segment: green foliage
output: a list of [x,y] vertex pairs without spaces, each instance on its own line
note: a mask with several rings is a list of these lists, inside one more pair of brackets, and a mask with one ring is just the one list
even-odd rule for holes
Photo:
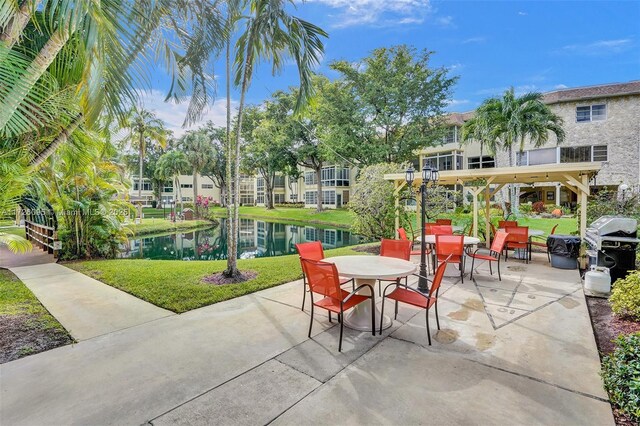
[[546,208],[544,202],[540,201],[536,201],[538,202],[533,203],[532,208],[533,211],[539,214],[542,213],[546,212]]
[[[298,279],[302,277],[299,258],[296,254],[283,256],[238,260],[238,267],[244,270],[251,270],[258,273],[256,278],[239,284],[215,285],[204,283],[202,279],[211,274],[221,272],[225,269],[226,261],[203,261],[191,262],[167,260],[121,260],[91,261],[71,263],[69,267],[98,279],[103,282],[163,308],[180,313],[254,292]],[[349,248],[326,250],[326,256],[362,254]]]
[[615,406],[619,407],[620,411],[628,415],[636,422],[640,421],[640,333],[638,332],[626,336],[621,334],[616,340],[616,350],[610,355],[604,357],[602,367],[602,375],[605,387],[609,394],[610,400]]
[[[349,204],[349,210],[354,213],[354,219],[352,227],[353,232],[372,239],[391,238],[395,235],[395,225],[396,211],[400,216],[400,225],[404,227],[410,224],[408,215],[403,206],[395,207],[394,183],[384,179],[384,174],[397,173],[405,169],[399,164],[378,164],[365,167],[361,169],[352,190],[351,198]],[[409,189],[405,187],[405,198],[410,197]]]
[[587,223],[591,223],[600,217],[606,215],[618,215],[632,217],[640,220],[640,193],[637,188],[625,191],[624,198],[621,191],[611,190],[599,190],[590,196],[587,209]]
[[520,205],[520,212],[525,215],[527,215],[531,214],[533,210],[533,206],[531,204],[527,203],[525,204]]
[[630,273],[626,278],[616,280],[612,288],[612,294],[610,298],[611,306],[614,313],[623,317],[628,317],[640,322],[640,271],[635,271]]

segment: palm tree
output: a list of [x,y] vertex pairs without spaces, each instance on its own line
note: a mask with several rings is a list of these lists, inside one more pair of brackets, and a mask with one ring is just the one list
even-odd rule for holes
[[132,148],[138,151],[139,160],[138,181],[138,193],[139,201],[142,201],[142,193],[144,170],[144,161],[146,150],[148,144],[156,144],[165,149],[166,145],[168,132],[165,128],[163,121],[157,118],[154,113],[139,106],[133,106],[125,120],[122,127],[129,131],[122,142]]
[[193,179],[194,205],[196,216],[200,215],[197,203],[198,195],[198,175],[202,173],[203,169],[211,162],[213,155],[213,146],[205,129],[187,132],[181,139],[180,143],[184,150],[187,160],[191,167]]
[[[548,142],[550,133],[554,134],[558,143],[563,143],[565,136],[562,119],[551,110],[543,101],[542,93],[535,92],[527,93],[519,97],[515,95],[515,89],[511,88],[504,92],[502,98],[491,98],[484,101],[476,111],[475,116],[463,126],[463,141],[467,142],[473,139],[479,140],[482,144],[486,144],[490,152],[495,153],[501,149],[508,152],[508,165],[513,168],[515,160],[514,151],[515,147],[522,153],[526,140],[537,148]],[[510,185],[510,198],[512,209],[517,215],[519,198],[517,185]]]
[[[27,167],[27,157],[24,150],[18,149],[7,150],[2,148],[2,143],[0,143],[0,184],[0,212],[6,212],[13,211],[17,206],[16,200],[24,191],[24,189],[29,182],[26,171]],[[5,245],[13,252],[25,252],[31,250],[31,243],[20,236],[5,232],[0,229],[0,246]]]
[[183,204],[179,177],[182,173],[189,169],[189,163],[185,154],[182,152],[173,150],[166,153],[161,156],[158,161],[156,171],[156,177],[165,180],[173,180],[176,197],[180,200],[180,210],[183,210],[184,206]]
[[[324,51],[322,38],[327,36],[326,32],[317,26],[288,13],[286,6],[295,6],[295,0],[249,0],[247,16],[242,16],[243,28],[236,43],[236,54],[234,62],[234,84],[241,89],[236,128],[242,129],[243,111],[247,92],[251,83],[255,67],[262,60],[267,59],[271,61],[273,73],[279,72],[285,63],[285,54],[295,59],[298,70],[300,82],[299,95],[296,104],[296,113],[301,111],[313,94],[312,79],[312,68],[318,64]],[[241,131],[235,133],[234,154],[229,156],[233,164],[233,197],[232,216],[228,218],[233,221],[228,250],[227,268],[223,274],[228,277],[239,277],[237,266],[237,237],[239,218],[238,202],[239,198],[240,154]]]

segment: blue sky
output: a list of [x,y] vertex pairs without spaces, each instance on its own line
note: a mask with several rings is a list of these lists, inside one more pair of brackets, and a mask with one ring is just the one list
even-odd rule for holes
[[[453,75],[459,76],[449,107],[449,111],[466,111],[474,109],[483,99],[500,93],[510,86],[515,87],[517,92],[546,91],[562,88],[640,79],[640,1],[440,1],[418,0],[306,0],[294,13],[324,28],[330,34],[325,46],[325,55],[318,71],[332,78],[336,76],[329,68],[330,62],[340,59],[356,61],[366,56],[377,47],[405,44],[434,51],[432,66],[450,68]],[[262,64],[250,89],[248,99],[250,103],[258,103],[267,98],[273,91],[297,84],[297,73],[294,65],[287,65],[280,76],[272,77],[268,64]],[[153,85],[155,90],[147,96],[148,106],[177,131],[186,110],[186,105],[165,105],[161,101],[167,80],[158,73]],[[221,99],[209,109],[206,118],[223,125],[224,103]],[[224,72],[223,64],[216,64],[218,73]]]

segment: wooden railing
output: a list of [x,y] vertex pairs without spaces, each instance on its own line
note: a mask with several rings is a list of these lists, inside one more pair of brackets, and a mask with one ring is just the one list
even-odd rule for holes
[[57,239],[57,232],[55,228],[29,221],[25,221],[25,225],[26,239],[32,242],[33,245],[57,257],[60,248]]

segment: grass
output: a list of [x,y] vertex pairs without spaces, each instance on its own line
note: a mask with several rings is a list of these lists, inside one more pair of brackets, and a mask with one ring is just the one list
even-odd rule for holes
[[33,316],[33,319],[29,325],[37,328],[49,330],[56,330],[67,334],[66,330],[62,326],[44,307],[35,296],[14,274],[7,270],[0,269],[0,316],[10,316],[27,314]]
[[[203,278],[211,274],[223,271],[226,267],[226,261],[197,261],[191,262],[168,260],[111,260],[76,262],[65,265],[160,307],[179,313],[237,297],[298,279],[302,277],[298,255],[288,255],[275,257],[238,260],[239,270],[251,270],[257,272],[256,278],[239,284],[215,285],[202,282]],[[350,248],[326,250],[326,256],[361,254]]]
[[172,210],[168,208],[162,209],[151,208],[149,207],[145,207],[144,206],[143,211],[144,218],[164,218],[164,217],[166,213],[166,217],[170,217],[171,211]]
[[196,220],[172,222],[168,220],[151,218],[151,219],[146,218],[138,225],[132,223],[125,226],[132,231],[136,236],[184,231],[214,226],[216,224],[208,220]]
[[0,228],[0,233],[11,234],[20,236],[24,238],[26,236],[24,227],[12,227],[8,228]]
[[[297,208],[284,208],[284,207],[268,210],[264,207],[242,206],[240,209],[240,216],[246,218],[267,219],[274,222],[278,222],[290,224],[312,224],[329,226],[346,229],[350,228],[353,220],[353,213],[345,209],[329,209],[319,213],[315,209]],[[215,217],[226,217],[226,209],[218,207],[210,210]]]

